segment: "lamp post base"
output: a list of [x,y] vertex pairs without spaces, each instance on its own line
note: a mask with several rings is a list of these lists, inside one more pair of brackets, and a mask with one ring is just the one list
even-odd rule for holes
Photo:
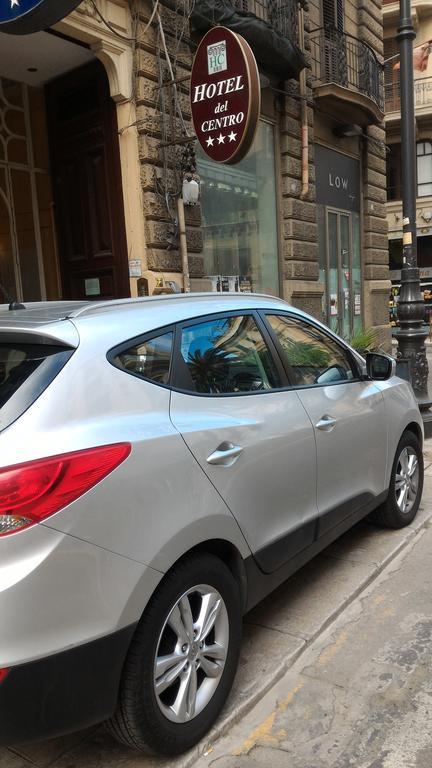
[[428,374],[429,370],[426,354],[425,340],[428,335],[429,331],[423,332],[420,331],[412,332],[400,330],[396,335],[398,343],[398,349],[396,361],[396,366],[397,374],[411,383],[415,395],[420,409],[426,409],[432,407],[432,401],[429,396],[428,391]]
[[429,329],[423,325],[424,311],[424,302],[420,287],[419,271],[417,267],[405,265],[402,270],[401,279],[401,287],[398,311],[399,327],[395,336],[398,342],[397,361],[397,367],[402,377],[410,381],[420,408],[425,409],[431,407],[432,403],[428,394],[428,376],[429,370],[426,352],[425,340],[429,334]]

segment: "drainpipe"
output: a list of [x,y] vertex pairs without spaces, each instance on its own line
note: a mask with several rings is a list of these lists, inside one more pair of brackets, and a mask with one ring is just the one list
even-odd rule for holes
[[[306,67],[300,73],[299,80],[301,103],[301,173],[302,179],[301,198],[303,199],[308,195],[309,189],[309,144],[308,125],[307,100]],[[304,7],[299,7],[298,17],[299,29],[299,45],[302,52],[305,53]]]
[[190,283],[187,246],[186,231],[185,221],[184,204],[182,196],[180,195],[177,200],[178,223],[179,229],[179,239],[181,259],[182,263],[183,285],[183,291],[186,293],[190,292]]

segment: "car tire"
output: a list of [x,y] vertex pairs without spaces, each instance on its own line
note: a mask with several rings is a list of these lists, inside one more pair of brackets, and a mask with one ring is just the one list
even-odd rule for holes
[[375,512],[373,516],[374,521],[387,528],[398,529],[410,524],[416,516],[422,496],[424,472],[422,448],[418,438],[410,431],[405,431],[400,440],[396,452],[392,468],[388,496],[386,500]]
[[205,735],[219,714],[231,689],[238,663],[242,625],[242,604],[239,586],[228,567],[218,558],[210,554],[201,554],[184,559],[164,579],[152,598],[139,623],[126,659],[120,689],[117,711],[108,724],[110,732],[124,744],[140,751],[171,756],[179,754],[189,749]]

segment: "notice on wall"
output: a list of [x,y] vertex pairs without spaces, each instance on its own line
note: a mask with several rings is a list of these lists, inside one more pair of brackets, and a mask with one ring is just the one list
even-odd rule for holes
[[129,276],[132,277],[141,277],[142,275],[142,264],[140,259],[131,259],[133,260],[129,260]]
[[361,313],[361,295],[359,294],[355,294],[354,299],[354,314],[356,315],[360,315]]
[[330,295],[330,315],[333,316],[337,316],[338,314],[338,298],[336,293],[334,293]]
[[85,296],[95,296],[100,295],[100,282],[98,278],[90,278],[85,280]]

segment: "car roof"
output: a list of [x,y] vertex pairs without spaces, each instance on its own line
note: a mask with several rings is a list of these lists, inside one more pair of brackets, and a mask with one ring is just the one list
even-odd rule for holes
[[[103,324],[108,326],[117,325],[121,322],[132,327],[136,319],[142,329],[156,328],[186,319],[223,311],[231,311],[243,308],[289,308],[285,301],[274,296],[240,293],[214,293],[198,293],[176,294],[104,301],[38,302],[26,303],[25,308],[9,310],[8,305],[0,305],[0,331],[3,337],[8,331],[12,334],[21,333],[36,334],[68,342],[70,334],[67,326],[74,326],[79,330],[83,322],[91,322],[94,326],[103,316]],[[65,323],[68,319],[72,323]]]
[[187,293],[120,299],[112,299],[104,301],[45,301],[25,303],[22,309],[16,309],[10,310],[7,304],[0,305],[0,324],[19,323],[25,323],[44,324],[61,320],[75,318],[86,315],[94,315],[125,311],[136,309],[150,309],[156,305],[162,303],[171,308],[185,304],[194,305],[198,302],[201,307],[204,303],[210,305],[222,302],[226,305],[233,304],[242,306],[246,304],[263,305],[263,299],[266,306],[273,303],[287,305],[281,298],[265,294],[245,293],[194,292]]

